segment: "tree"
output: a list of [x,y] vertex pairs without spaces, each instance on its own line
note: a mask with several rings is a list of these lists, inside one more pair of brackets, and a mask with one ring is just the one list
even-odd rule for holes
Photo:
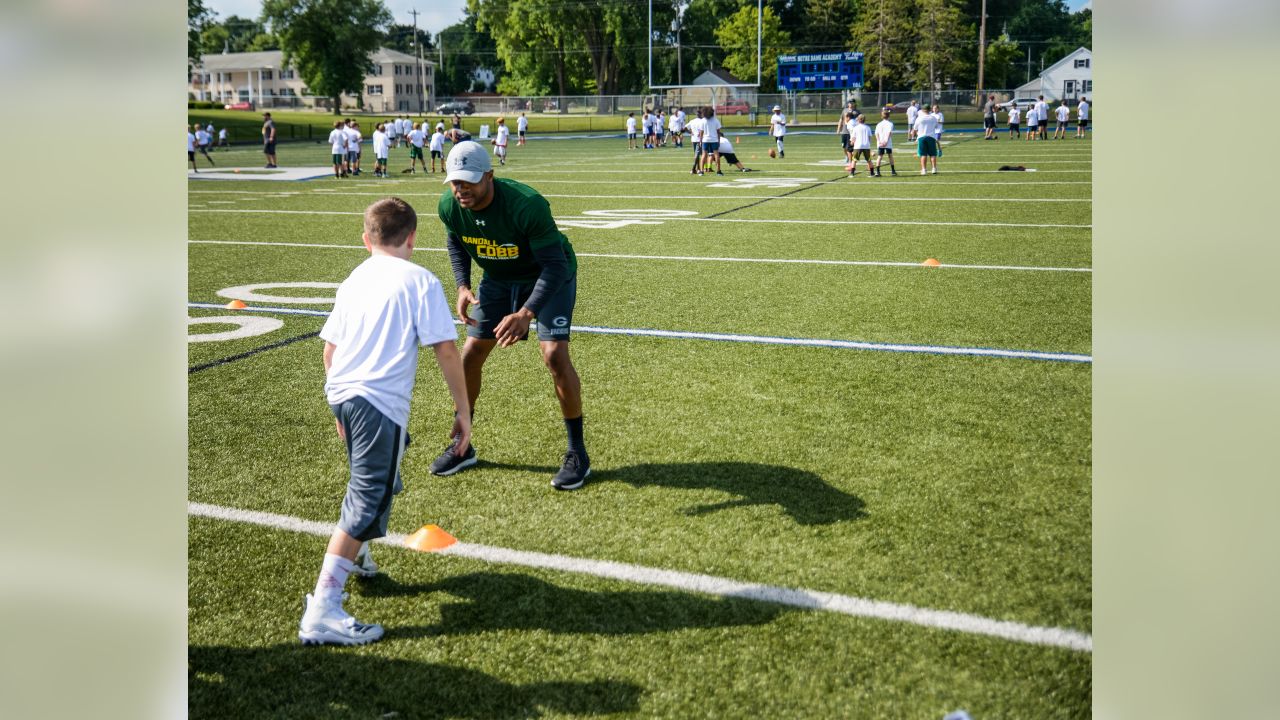
[[[392,24],[388,28],[382,41],[383,47],[413,55],[417,52],[414,45],[415,37],[415,29],[412,25],[398,24]],[[434,51],[434,47],[430,33],[420,28],[416,31],[416,39],[425,54],[428,50]]]
[[201,33],[207,23],[211,22],[214,17],[214,13],[203,5],[202,0],[188,0],[188,61],[198,62],[201,54]]
[[761,88],[771,88],[776,86],[776,60],[778,55],[794,52],[789,33],[783,30],[779,19],[768,5],[764,7],[761,22],[762,51],[759,65],[757,59],[757,8],[753,6],[744,6],[731,16],[722,21],[715,31],[717,42],[725,53],[723,64],[728,71],[739,78],[749,82],[756,78],[757,66],[761,71]]
[[965,68],[966,50],[974,47],[975,26],[965,23],[956,0],[915,0],[917,13],[916,22],[917,41],[914,59],[917,83],[933,94],[946,78],[954,76]]
[[313,93],[333,99],[333,114],[341,113],[340,96],[344,93],[363,95],[363,81],[370,64],[370,56],[383,39],[383,29],[391,24],[392,16],[380,0],[264,0],[263,19],[280,40],[285,62],[294,66]]
[[1009,89],[1020,84],[1016,81],[1015,64],[1020,58],[1022,53],[1018,43],[1011,40],[1007,34],[1002,34],[996,40],[989,44],[986,53],[986,61],[985,72],[988,88]]
[[864,52],[864,79],[869,82],[874,81],[877,93],[877,105],[884,105],[883,92],[887,89],[892,90],[909,87],[910,81],[910,64],[915,36],[912,18],[912,6],[910,0],[866,0],[861,7],[860,13],[851,28],[855,49]]
[[480,68],[493,70],[499,83],[503,80],[499,65],[495,60],[497,52],[494,40],[487,32],[478,29],[476,16],[468,8],[462,21],[444,29],[437,35],[437,47],[443,49],[443,66],[436,69],[437,96],[448,96],[471,90],[473,73]]
[[243,18],[233,15],[220,22],[207,23],[200,35],[200,43],[203,54],[216,54],[225,51],[237,53],[279,49],[278,39],[267,31],[263,24],[256,20]]
[[853,0],[805,0],[804,7],[806,20],[793,35],[805,46],[807,52],[842,51],[846,49],[849,38],[849,28],[855,16],[855,6]]

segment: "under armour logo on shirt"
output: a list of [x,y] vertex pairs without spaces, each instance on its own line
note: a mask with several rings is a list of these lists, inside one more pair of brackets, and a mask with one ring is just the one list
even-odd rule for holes
[[485,221],[482,219],[477,219],[479,218],[475,219],[475,223],[480,226],[485,226]]

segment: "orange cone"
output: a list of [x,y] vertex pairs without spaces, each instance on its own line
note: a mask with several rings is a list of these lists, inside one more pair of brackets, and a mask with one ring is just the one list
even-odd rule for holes
[[407,538],[404,543],[407,548],[425,552],[439,551],[457,542],[456,538],[436,525],[429,524],[424,526]]
[[934,258],[929,258],[922,262],[922,265],[928,267],[938,267],[941,265],[940,261]]
[[243,309],[248,308],[246,304],[240,300],[236,299],[228,303],[225,307],[228,309]]

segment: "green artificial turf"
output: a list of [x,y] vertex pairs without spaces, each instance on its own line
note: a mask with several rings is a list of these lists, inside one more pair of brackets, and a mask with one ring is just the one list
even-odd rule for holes
[[[571,348],[582,382],[592,477],[581,491],[557,494],[549,486],[565,443],[548,372],[530,343],[493,353],[474,425],[480,464],[453,477],[435,478],[426,468],[445,443],[451,408],[431,352],[421,354],[403,473],[407,487],[393,507],[391,530],[406,533],[433,522],[467,542],[706,574],[1092,632],[1090,364],[576,333]],[[193,717],[938,717],[962,707],[976,718],[1085,717],[1091,713],[1091,654],[935,629],[389,548],[376,550],[386,576],[349,585],[353,613],[387,627],[387,639],[359,649],[301,648],[295,638],[301,598],[313,585],[325,542],[320,537],[203,518],[190,520],[189,706]],[[626,151],[624,141],[532,141],[496,171],[544,191],[581,257],[574,325],[1078,353],[1091,353],[1091,272],[918,267],[926,256],[957,264],[1087,269],[1091,263],[1090,142],[989,143],[958,133],[950,137],[938,176],[919,177],[909,150],[900,149],[899,178],[842,178],[834,136],[793,136],[785,160],[751,159],[771,145],[761,136],[742,143],[739,157],[762,173],[691,177],[688,150]],[[347,464],[324,398],[319,316],[269,313],[282,327],[257,337],[189,345],[189,498],[194,501],[332,523],[342,502]],[[392,179],[190,181],[188,301],[224,305],[217,291],[237,285],[341,281],[362,259],[359,212],[377,197],[399,194],[419,209],[418,261],[453,286],[436,213],[441,176],[396,174]],[[567,226],[598,211],[677,210],[696,214],[613,228]],[[328,148],[283,147],[282,166],[325,165]],[[720,258],[905,262],[912,267],[728,261]],[[743,179],[801,178],[789,187],[713,187]],[[262,155],[236,149],[215,155],[220,166],[257,163]],[[272,296],[332,296],[332,290],[265,288]],[[190,317],[240,317],[235,310],[191,308]],[[326,311],[330,304],[250,304]],[[995,172],[1001,164],[1024,164],[1041,172]],[[192,326],[193,334],[233,329],[229,324]],[[392,152],[392,171],[406,166],[401,148]]]

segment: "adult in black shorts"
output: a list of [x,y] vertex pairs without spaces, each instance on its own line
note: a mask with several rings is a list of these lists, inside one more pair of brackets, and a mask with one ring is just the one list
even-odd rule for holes
[[266,168],[277,168],[276,147],[276,128],[269,111],[263,114],[264,122],[262,129],[262,133],[264,144],[264,151],[267,161]]
[[[494,178],[491,161],[484,147],[472,141],[454,145],[446,161],[446,182],[452,190],[442,194],[437,211],[447,233],[447,247],[457,287],[456,315],[467,325],[467,337],[461,354],[472,413],[481,390],[482,368],[495,346],[510,347],[528,337],[530,322],[537,318],[537,332],[542,358],[552,376],[568,436],[568,450],[551,484],[560,491],[581,488],[591,469],[583,438],[581,383],[569,356],[569,340],[576,295],[577,259],[571,244],[556,226],[548,202],[536,190],[508,178]],[[472,444],[460,455],[453,443],[431,465],[432,474],[449,475],[474,462],[476,451]],[[472,261],[485,270],[477,292],[472,293]]]
[[996,114],[997,106],[994,94],[990,94],[984,106],[984,113],[983,117],[984,127],[984,140],[998,140],[996,133]]
[[853,116],[849,110],[845,110],[842,114],[839,120],[837,129],[839,136],[842,149],[846,156],[846,163],[852,162],[852,149],[850,143],[850,137],[848,123],[852,120]]

